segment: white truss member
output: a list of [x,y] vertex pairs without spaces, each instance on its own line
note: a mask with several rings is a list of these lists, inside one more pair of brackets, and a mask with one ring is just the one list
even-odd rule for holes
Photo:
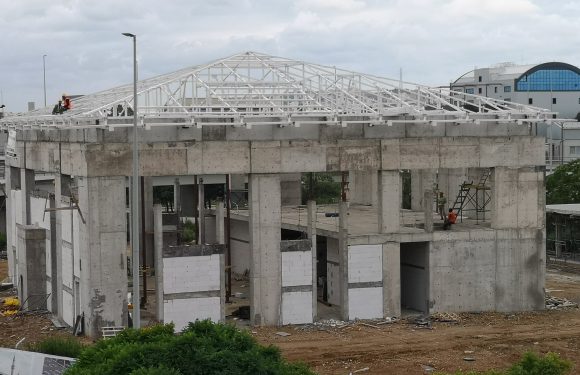
[[[478,124],[483,121],[512,121],[522,123],[544,122],[553,118],[554,112],[530,106],[453,91],[447,88],[434,88],[371,75],[252,52],[245,52],[205,64],[144,80],[138,82],[138,112],[141,126],[172,126],[236,125],[240,126],[271,125],[329,124],[346,126],[352,123],[366,123],[370,126],[379,125],[391,125],[398,122],[428,122],[434,125],[441,122],[470,123]],[[0,127],[4,129],[35,128],[59,128],[120,127],[131,126],[133,107],[133,86],[131,84],[76,98],[72,109],[61,114],[54,115],[49,107],[0,119]]]

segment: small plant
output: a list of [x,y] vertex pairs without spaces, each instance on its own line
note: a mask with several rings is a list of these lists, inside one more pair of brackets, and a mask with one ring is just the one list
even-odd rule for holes
[[71,337],[51,337],[37,343],[31,344],[28,346],[28,350],[41,353],[66,357],[77,358],[86,347],[76,339]]
[[[482,372],[472,371],[465,372],[459,371],[452,374],[453,375],[564,375],[569,374],[572,368],[571,362],[560,358],[556,353],[548,353],[542,357],[532,352],[527,352],[519,362],[515,364],[509,369],[505,371],[501,371],[491,370]],[[439,375],[452,375],[447,373],[435,373]]]
[[193,223],[189,220],[187,220],[184,224],[182,239],[183,242],[188,243],[193,242],[195,239],[195,235],[196,231],[195,228],[195,224]]
[[572,370],[572,365],[569,361],[562,359],[555,353],[547,353],[543,358],[532,352],[527,352],[519,363],[516,364],[507,371],[506,375],[562,375],[567,374]]

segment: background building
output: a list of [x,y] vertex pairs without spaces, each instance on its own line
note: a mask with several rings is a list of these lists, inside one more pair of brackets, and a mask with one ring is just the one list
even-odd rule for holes
[[[467,94],[481,95],[491,98],[527,105],[531,105],[555,112],[552,116],[564,119],[580,119],[580,69],[576,66],[561,62],[548,62],[539,64],[525,65],[516,65],[512,63],[504,63],[486,68],[475,69],[466,73],[450,84],[452,90],[458,91]],[[577,125],[566,124],[565,122],[556,122],[554,126],[542,125],[538,127],[538,134],[547,136],[547,144],[551,144],[552,154],[547,152],[547,163],[550,171],[550,165],[556,166],[564,162],[576,159],[580,156],[580,137],[573,134],[577,132]],[[568,138],[568,129],[573,130]]]

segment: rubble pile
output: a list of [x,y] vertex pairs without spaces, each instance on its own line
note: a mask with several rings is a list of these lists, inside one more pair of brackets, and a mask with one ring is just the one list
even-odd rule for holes
[[546,293],[545,302],[546,300],[546,309],[551,310],[559,310],[567,308],[577,308],[579,307],[577,303],[572,302],[565,298],[555,297],[550,295]]

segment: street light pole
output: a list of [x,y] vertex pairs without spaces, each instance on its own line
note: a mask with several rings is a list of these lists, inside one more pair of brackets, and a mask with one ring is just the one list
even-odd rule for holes
[[121,34],[133,39],[133,66],[134,74],[133,91],[134,95],[133,102],[133,136],[132,185],[131,224],[132,262],[133,298],[133,328],[140,328],[140,296],[139,273],[139,176],[138,172],[139,168],[138,149],[138,130],[137,123],[138,119],[137,108],[137,79],[138,81],[137,70],[136,39],[136,34],[126,33]]
[[48,56],[45,54],[43,56],[43,78],[44,96],[44,107],[48,106],[47,105],[46,96],[46,70],[45,66],[46,66],[45,62],[45,58]]

